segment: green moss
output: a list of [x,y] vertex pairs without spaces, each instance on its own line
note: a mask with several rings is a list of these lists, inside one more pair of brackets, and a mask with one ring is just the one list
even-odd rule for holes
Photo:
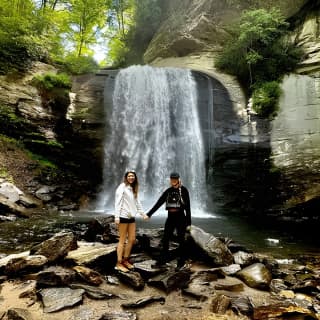
[[36,131],[35,126],[30,123],[25,119],[17,114],[15,111],[10,108],[6,106],[0,105],[0,134],[15,138],[19,138],[19,139],[29,133],[32,132]]
[[51,91],[56,88],[69,89],[71,89],[71,85],[72,85],[70,77],[66,74],[64,73],[60,73],[56,74],[50,72],[43,75],[38,75],[33,78],[32,83],[34,85],[40,90],[45,91]]

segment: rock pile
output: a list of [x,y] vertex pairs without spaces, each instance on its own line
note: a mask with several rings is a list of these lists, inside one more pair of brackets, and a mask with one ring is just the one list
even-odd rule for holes
[[[170,261],[164,266],[156,267],[155,262],[160,248],[162,229],[138,229],[137,234],[137,241],[132,258],[135,270],[125,273],[114,270],[116,259],[117,231],[111,217],[94,219],[80,238],[71,232],[61,232],[25,252],[7,255],[0,259],[0,301],[4,302],[0,307],[0,319],[76,319],[80,320],[93,319],[184,319],[320,319],[320,257],[303,257],[293,260],[280,260],[250,252],[230,239],[218,238],[193,225],[187,238],[189,257],[188,263],[180,269],[176,270],[176,242],[170,248]],[[6,303],[6,288],[13,283],[19,295],[19,301],[27,301],[26,307],[13,307]],[[15,306],[20,304],[15,300]]]

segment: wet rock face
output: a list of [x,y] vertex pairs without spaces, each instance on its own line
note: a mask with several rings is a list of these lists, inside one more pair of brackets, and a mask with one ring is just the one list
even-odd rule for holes
[[320,155],[320,130],[319,126],[320,116],[320,100],[319,96],[320,88],[320,76],[296,75],[292,75],[285,77],[282,86],[283,92],[280,103],[280,109],[277,117],[272,121],[271,138],[271,143],[274,165],[281,170],[283,174],[290,179],[292,185],[292,197],[287,202],[287,206],[292,207],[296,205],[319,197],[320,191],[320,179],[318,173],[320,169],[320,164],[318,160]]

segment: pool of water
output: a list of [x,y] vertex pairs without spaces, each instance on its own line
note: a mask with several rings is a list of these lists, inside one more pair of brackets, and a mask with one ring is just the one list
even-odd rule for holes
[[[192,217],[192,223],[217,237],[228,237],[248,248],[255,252],[266,253],[270,253],[274,256],[284,258],[301,254],[320,254],[320,247],[319,238],[313,230],[314,234],[301,230],[298,234],[296,229],[288,228],[275,228],[275,226],[255,223],[249,223],[243,219],[236,217],[232,217],[210,214],[203,217]],[[105,215],[104,213],[92,211],[81,211],[67,214],[49,213],[41,213],[35,214],[31,219],[20,219],[14,222],[9,222],[1,223],[0,234],[0,253],[9,253],[18,252],[29,249],[35,244],[45,240],[54,234],[62,230],[72,230],[81,234],[86,228],[86,224],[94,218]],[[159,210],[149,221],[144,221],[137,217],[137,226],[141,228],[154,228],[163,227],[166,217],[166,211]]]

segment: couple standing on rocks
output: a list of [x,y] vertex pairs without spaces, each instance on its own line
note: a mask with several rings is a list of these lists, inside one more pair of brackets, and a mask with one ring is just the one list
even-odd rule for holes
[[117,262],[115,269],[123,272],[127,272],[134,268],[129,259],[132,248],[135,242],[136,234],[136,228],[135,217],[138,212],[142,216],[144,220],[148,220],[152,215],[156,211],[165,203],[168,214],[164,229],[164,233],[162,241],[162,248],[159,260],[157,261],[157,265],[162,265],[166,263],[168,258],[169,242],[175,229],[177,230],[178,241],[179,245],[178,251],[179,255],[177,266],[178,269],[184,266],[186,260],[185,239],[185,235],[186,231],[190,231],[191,225],[191,214],[189,193],[186,187],[182,185],[179,174],[175,172],[170,174],[170,187],[166,189],[152,208],[145,215],[138,197],[138,191],[139,185],[137,176],[134,170],[130,170],[125,173],[124,180],[119,186],[116,191],[115,200],[115,222],[118,226],[119,234],[119,242],[117,248]]

